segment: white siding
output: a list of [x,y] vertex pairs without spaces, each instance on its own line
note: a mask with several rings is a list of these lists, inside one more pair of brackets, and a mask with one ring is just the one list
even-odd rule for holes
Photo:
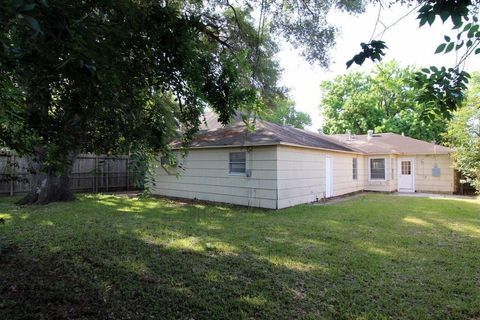
[[[292,206],[303,203],[307,203],[317,201],[325,197],[326,182],[325,171],[325,159],[328,154],[332,158],[333,168],[333,196],[337,196],[357,191],[363,190],[364,162],[363,157],[360,155],[294,147],[284,146],[279,146],[277,150],[278,190],[278,208],[283,208]],[[358,180],[353,180],[352,161],[354,157],[358,157]]]
[[[185,159],[180,159],[181,164],[178,170],[179,176],[175,175],[175,171],[168,172],[161,166],[157,167],[156,185],[152,193],[166,196],[229,203],[248,206],[271,208],[276,208],[277,191],[276,160],[276,147],[256,147],[248,150],[239,148],[195,149],[190,151]],[[233,175],[229,175],[229,153],[243,151],[247,151],[246,162],[247,170],[251,170],[251,177]]]

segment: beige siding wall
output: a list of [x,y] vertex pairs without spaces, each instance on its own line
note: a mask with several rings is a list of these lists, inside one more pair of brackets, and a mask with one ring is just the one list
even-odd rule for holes
[[[286,146],[256,147],[247,152],[247,169],[252,171],[251,177],[229,175],[229,152],[247,151],[240,148],[192,149],[187,157],[181,161],[182,170],[177,178],[174,171],[168,172],[160,165],[157,170],[157,181],[153,193],[160,195],[228,203],[249,206],[277,209],[320,200],[325,197],[326,183],[326,156],[331,156],[333,167],[333,197],[363,190],[389,192],[397,190],[397,157],[392,155],[381,155],[369,156]],[[410,157],[415,159],[415,186],[417,192],[434,192],[451,193],[454,189],[454,175],[451,158],[447,155],[419,155]],[[369,163],[371,158],[386,158],[386,179],[382,181],[370,179]],[[352,158],[358,158],[358,180],[353,179]],[[432,177],[432,169],[436,164],[441,170],[441,177]]]
[[[397,188],[397,161],[395,156],[386,154],[384,155],[378,155],[364,156],[364,173],[365,171],[364,182],[365,186],[364,190],[368,191],[389,192],[394,192]],[[386,173],[385,180],[374,180],[370,179],[370,160],[375,158],[384,158],[386,166]]]
[[[333,196],[337,196],[361,190],[363,189],[364,163],[363,157],[358,155],[325,151],[312,149],[283,146],[279,146],[277,153],[278,185],[278,208],[283,208],[292,206],[303,203],[307,203],[317,201],[325,197],[326,181],[325,159],[328,154],[332,158],[333,170]],[[358,180],[353,180],[352,163],[352,158],[358,157]]]
[[246,149],[238,148],[196,149],[190,151],[186,158],[181,161],[182,169],[177,172],[181,174],[176,176],[172,170],[169,174],[161,165],[157,169],[157,177],[156,186],[152,192],[154,194],[167,196],[228,203],[249,206],[271,208],[276,208],[277,191],[276,158],[276,147],[256,147],[247,152],[246,159],[247,170],[250,169],[252,173],[250,177],[234,175],[229,174],[229,152],[247,151]]
[[[427,192],[450,193],[454,193],[454,173],[452,160],[450,155],[417,155],[415,158],[415,187],[417,192]],[[432,174],[432,170],[435,166],[436,164],[440,169],[440,176],[435,178]]]

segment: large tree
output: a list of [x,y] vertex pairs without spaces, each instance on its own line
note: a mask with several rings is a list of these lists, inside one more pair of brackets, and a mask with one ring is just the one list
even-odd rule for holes
[[456,167],[462,174],[466,181],[472,184],[478,193],[480,193],[480,72],[472,73],[472,79],[467,94],[467,98],[465,104],[455,112],[452,121],[449,123],[448,130],[445,136],[447,143],[455,150],[454,157]]
[[[443,54],[455,52],[456,63],[448,67],[440,67],[432,66],[423,68],[416,73],[415,85],[421,93],[419,100],[430,106],[431,111],[447,116],[461,105],[465,98],[465,93],[469,79],[469,73],[464,70],[466,63],[471,56],[480,54],[480,25],[479,20],[480,0],[444,0],[440,1],[432,0],[403,0],[387,2],[378,1],[379,10],[377,21],[373,22],[374,30],[368,43],[361,43],[361,51],[346,63],[348,69],[354,63],[362,65],[367,58],[373,61],[381,61],[386,54],[388,47],[382,39],[383,34],[409,14],[417,14],[419,27],[430,26],[436,21],[444,23],[449,23],[453,26],[451,34],[444,35],[444,42],[438,45],[435,54]],[[408,14],[401,17],[390,25],[386,25],[381,22],[381,15],[384,5],[391,5],[399,2],[412,8]]]
[[310,116],[308,113],[297,111],[295,108],[295,102],[286,98],[280,97],[274,100],[274,108],[267,110],[266,116],[264,116],[266,120],[282,125],[287,125],[292,126],[296,128],[303,129],[307,126],[312,125],[312,121]]
[[[255,110],[268,105],[268,100],[277,93],[275,64],[267,61],[275,51],[274,43],[264,36],[283,37],[303,49],[305,57],[324,66],[329,63],[328,48],[334,44],[335,29],[327,23],[326,14],[335,6],[351,11],[363,11],[362,1],[345,1],[337,2],[288,0],[284,1],[244,1],[234,6],[228,0],[142,1],[85,1],[8,0],[0,2],[0,144],[28,157],[32,190],[22,203],[43,203],[74,198],[69,188],[68,176],[75,156],[82,151],[115,154],[140,151],[152,152],[167,151],[167,142],[180,128],[186,141],[197,131],[203,109],[208,105],[219,115],[220,121],[226,123],[237,109]],[[250,11],[261,15],[255,20],[249,18]]]
[[323,82],[321,86],[323,93],[320,108],[325,120],[323,130],[326,134],[344,133],[348,130],[355,134],[364,134],[368,131],[404,133],[409,136],[428,141],[440,141],[442,133],[446,131],[448,117],[433,111],[430,105],[421,101],[422,91],[417,88],[415,80],[416,70],[412,67],[402,67],[397,63],[393,61],[376,65],[370,73],[354,72],[339,76],[333,80]]

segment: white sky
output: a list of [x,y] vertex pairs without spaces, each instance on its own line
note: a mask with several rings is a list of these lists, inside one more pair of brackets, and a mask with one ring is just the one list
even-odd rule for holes
[[[290,88],[290,96],[296,103],[296,110],[309,113],[314,123],[309,129],[316,131],[322,124],[319,107],[321,98],[320,83],[325,80],[331,80],[336,76],[347,72],[345,63],[361,50],[360,43],[369,41],[375,26],[378,13],[378,6],[371,6],[366,13],[354,16],[339,12],[333,12],[330,16],[330,22],[335,24],[339,29],[337,44],[331,51],[331,64],[329,70],[324,70],[317,66],[313,66],[306,62],[292,47],[287,44],[283,46],[278,58],[283,69],[282,84]],[[450,20],[443,25],[438,18],[432,27],[426,25],[419,29],[415,11],[386,31],[382,38],[389,48],[386,52],[385,61],[396,59],[402,66],[413,65],[424,67],[433,65],[450,67],[455,65],[455,53],[434,55],[435,48],[444,41],[443,35],[452,35]],[[411,10],[407,7],[395,6],[389,9],[382,10],[380,19],[387,27]],[[472,56],[465,67],[467,71],[480,70],[480,58]],[[348,70],[368,71],[374,64],[369,59],[361,67],[354,65]],[[383,30],[383,26],[378,25],[376,34]]]

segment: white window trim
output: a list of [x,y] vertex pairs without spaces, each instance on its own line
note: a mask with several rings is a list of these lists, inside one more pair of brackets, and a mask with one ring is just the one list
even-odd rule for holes
[[245,173],[233,173],[229,172],[228,175],[231,176],[235,176],[246,177],[247,175],[246,171]]
[[[242,177],[246,177],[248,169],[247,168],[247,157],[248,155],[246,151],[231,151],[229,152],[228,153],[228,175],[231,176]],[[245,172],[241,173],[242,172],[230,172],[230,154],[233,153],[243,153],[241,152],[245,153]]]
[[[383,182],[387,181],[388,166],[387,165],[387,158],[385,157],[369,157],[368,160],[368,181],[378,181]],[[384,179],[372,179],[371,176],[371,160],[373,160],[374,159],[384,159],[385,166],[384,167]]]

